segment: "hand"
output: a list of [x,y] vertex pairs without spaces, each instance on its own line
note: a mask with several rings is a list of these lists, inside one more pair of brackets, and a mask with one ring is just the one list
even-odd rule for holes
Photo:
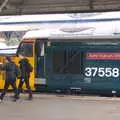
[[24,79],[22,79],[22,82],[24,82]]
[[1,65],[4,63],[0,62],[0,66]]

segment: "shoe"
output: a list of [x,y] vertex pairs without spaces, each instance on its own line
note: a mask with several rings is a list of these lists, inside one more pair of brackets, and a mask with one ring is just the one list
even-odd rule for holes
[[4,100],[0,99],[0,103],[2,103],[2,101]]
[[31,97],[29,97],[25,100],[29,100],[30,101],[34,99]]
[[2,97],[0,95],[0,103],[4,102],[3,101]]
[[11,101],[16,102],[20,99],[16,98],[15,98]]
[[15,102],[18,100],[16,99],[11,100],[14,102]]
[[19,97],[15,97],[15,95],[12,101],[15,102],[17,102],[19,99]]

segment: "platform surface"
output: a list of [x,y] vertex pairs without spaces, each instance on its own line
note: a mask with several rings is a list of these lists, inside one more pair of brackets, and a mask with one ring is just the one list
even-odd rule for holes
[[34,95],[34,99],[31,101],[24,100],[28,97],[26,95],[22,95],[20,100],[16,102],[12,102],[11,99],[10,95],[8,95],[5,98],[4,102],[0,104],[0,119],[3,120],[120,120],[120,98],[116,98],[108,97],[110,98],[105,97],[87,96],[74,96],[54,95],[36,94],[38,95]]

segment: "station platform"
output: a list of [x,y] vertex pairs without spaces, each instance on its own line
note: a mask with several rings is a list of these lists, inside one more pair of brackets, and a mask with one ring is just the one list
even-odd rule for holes
[[119,120],[120,118],[120,98],[107,97],[89,96],[79,96],[61,95],[41,94],[34,94],[34,99],[31,101],[24,100],[27,98],[27,94],[22,94],[20,100],[19,100],[16,102],[12,102],[11,94],[7,94],[4,100],[0,105],[0,119],[3,120],[102,120],[100,119],[107,120]]

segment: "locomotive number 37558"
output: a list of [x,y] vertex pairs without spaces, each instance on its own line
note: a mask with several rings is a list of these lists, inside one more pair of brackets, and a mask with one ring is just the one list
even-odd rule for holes
[[120,73],[120,72],[119,68],[113,68],[107,67],[109,68],[97,67],[86,67],[85,70],[85,76],[88,77],[97,77],[95,76],[102,77],[119,77]]

